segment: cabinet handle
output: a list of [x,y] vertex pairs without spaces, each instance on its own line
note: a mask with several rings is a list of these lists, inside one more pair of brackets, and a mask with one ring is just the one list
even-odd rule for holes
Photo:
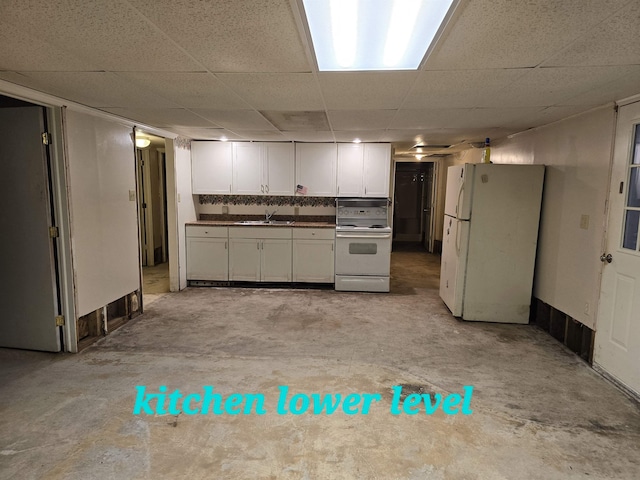
[[339,194],[340,193],[340,189],[338,184],[337,189],[337,194]]
[[265,192],[265,188],[264,185],[261,185],[261,192],[263,193]]
[[270,186],[266,185],[266,192],[268,195],[269,191],[269,187]]
[[227,248],[227,241],[225,241],[225,251]]
[[257,250],[260,250],[260,242],[257,242]]
[[334,249],[334,245],[332,242],[331,246],[331,250],[333,253]]
[[365,196],[367,193],[367,188],[366,185],[364,190]]
[[233,191],[232,190],[232,188],[230,187],[232,187],[230,183],[229,188],[229,192]]

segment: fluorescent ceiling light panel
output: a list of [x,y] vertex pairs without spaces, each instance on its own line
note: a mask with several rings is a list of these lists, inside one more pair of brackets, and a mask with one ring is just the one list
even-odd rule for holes
[[414,70],[418,68],[442,23],[455,0],[302,0],[307,18],[319,71]]

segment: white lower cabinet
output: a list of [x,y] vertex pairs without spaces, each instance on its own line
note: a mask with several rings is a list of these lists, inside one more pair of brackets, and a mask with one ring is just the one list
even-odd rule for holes
[[228,227],[186,226],[186,235],[187,273],[187,280],[216,281],[229,281],[228,244]]
[[300,228],[293,230],[293,282],[299,282],[322,283],[334,283],[334,271],[335,229],[324,229]]
[[274,228],[264,227],[229,227],[229,280],[234,281],[292,282],[292,229],[279,227]]

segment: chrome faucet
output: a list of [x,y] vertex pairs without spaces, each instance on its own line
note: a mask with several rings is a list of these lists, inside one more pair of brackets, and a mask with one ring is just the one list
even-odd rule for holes
[[278,210],[278,208],[277,208],[271,213],[269,213],[267,208],[265,211],[265,221],[267,222],[271,221],[270,220],[275,214]]

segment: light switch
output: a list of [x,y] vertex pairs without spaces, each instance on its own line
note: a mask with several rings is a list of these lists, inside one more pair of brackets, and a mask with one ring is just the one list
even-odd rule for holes
[[129,190],[129,201],[131,201],[135,202],[136,200],[136,194],[135,190]]
[[580,224],[580,228],[583,229],[587,230],[589,227],[589,215],[581,215]]

